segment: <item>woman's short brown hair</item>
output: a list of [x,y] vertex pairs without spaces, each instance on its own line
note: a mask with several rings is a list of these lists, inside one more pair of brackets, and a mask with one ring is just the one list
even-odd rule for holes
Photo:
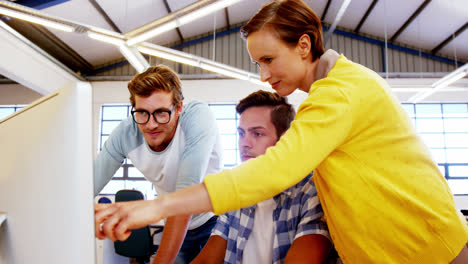
[[278,138],[289,128],[291,123],[295,117],[295,111],[292,105],[288,103],[287,98],[279,95],[275,93],[259,90],[249,95],[240,101],[236,106],[236,110],[239,115],[243,113],[247,109],[251,107],[260,107],[262,106],[271,107],[271,116],[270,114],[271,121],[275,128],[276,132]]
[[241,35],[245,40],[252,33],[258,31],[267,26],[275,30],[278,34],[280,39],[291,45],[296,45],[299,39],[303,34],[307,34],[311,40],[311,44],[312,62],[319,58],[324,53],[324,49],[322,39],[322,28],[321,21],[311,8],[301,0],[277,0],[265,5],[250,19],[246,25],[241,28]]
[[173,70],[166,66],[162,65],[156,65],[158,66],[153,66],[147,69],[145,72],[137,74],[128,84],[128,89],[130,93],[130,101],[133,107],[135,104],[135,96],[148,97],[155,91],[173,92],[173,104],[177,105],[184,99],[182,93],[180,80],[177,74]]

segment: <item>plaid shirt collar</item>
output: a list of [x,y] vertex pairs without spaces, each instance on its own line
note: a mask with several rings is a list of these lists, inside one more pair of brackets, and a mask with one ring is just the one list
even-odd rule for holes
[[[299,183],[274,197],[276,206],[273,212],[274,231],[273,253],[272,257],[273,263],[281,263],[284,259],[292,243],[296,237],[307,234],[321,234],[328,237],[328,230],[325,223],[320,220],[323,214],[316,192],[315,187],[312,182],[312,174],[310,174]],[[243,251],[253,228],[255,212],[258,206],[254,205],[249,207],[227,213],[225,222],[220,223],[221,217],[218,219],[218,223],[213,232],[227,239],[227,248],[224,263],[241,263],[242,259]],[[316,202],[306,202],[311,198]]]

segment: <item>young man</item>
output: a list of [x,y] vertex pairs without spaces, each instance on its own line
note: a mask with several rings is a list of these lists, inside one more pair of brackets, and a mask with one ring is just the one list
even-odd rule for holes
[[[323,263],[331,247],[327,226],[321,220],[323,213],[312,178],[312,174],[305,177],[301,182],[270,199],[259,203],[253,206],[230,212],[220,216],[208,242],[193,263],[236,263],[277,263],[301,261],[306,260],[310,263]],[[257,91],[240,101],[236,108],[240,115],[238,131],[239,137],[239,148],[243,162],[261,155],[265,153],[268,147],[273,146],[288,128],[295,115],[293,107],[282,97],[276,94],[264,91]]]
[[[94,171],[96,195],[106,185],[125,158],[129,158],[132,162],[154,186],[159,196],[191,185],[200,183],[206,174],[217,172],[221,169],[222,151],[220,140],[215,118],[207,105],[197,101],[192,102],[184,106],[180,81],[176,73],[166,66],[161,65],[150,68],[144,72],[135,76],[128,86],[132,107],[131,116],[124,120],[120,124],[112,133],[95,161]],[[161,242],[153,263],[173,263],[179,250],[177,261],[183,263],[188,263],[198,254],[208,239],[212,228],[216,222],[216,218],[211,212],[198,215],[187,215],[168,218],[166,222]],[[104,239],[104,237],[97,233],[97,238]],[[102,226],[103,230],[110,226]],[[116,237],[110,237],[114,242]]]

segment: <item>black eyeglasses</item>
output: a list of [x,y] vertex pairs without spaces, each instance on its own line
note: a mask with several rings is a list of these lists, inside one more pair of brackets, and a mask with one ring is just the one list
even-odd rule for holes
[[150,114],[148,111],[144,110],[132,110],[131,112],[134,122],[138,124],[145,124],[149,121],[150,117],[150,116],[154,116],[153,117],[157,123],[162,124],[166,124],[170,121],[171,115],[176,106],[177,105],[174,105],[171,110],[156,110],[152,113]]

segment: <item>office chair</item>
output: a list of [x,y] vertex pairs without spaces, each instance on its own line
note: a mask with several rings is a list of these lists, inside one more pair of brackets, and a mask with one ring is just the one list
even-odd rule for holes
[[112,203],[112,201],[108,198],[104,196],[100,198],[99,197],[98,203],[102,203],[106,204],[108,203]]
[[465,218],[467,222],[468,225],[468,209],[462,209],[461,212],[465,217]]
[[[162,232],[163,228],[162,227],[158,229],[151,235],[150,229],[149,225],[140,229],[132,230],[130,237],[125,241],[118,241],[114,242],[114,248],[116,253],[122,256],[133,258],[139,263],[148,263],[151,255],[155,253],[158,247],[153,244],[153,236],[157,233]],[[135,190],[121,190],[116,193],[115,200],[117,202],[143,200],[144,198],[143,194],[139,191]]]

